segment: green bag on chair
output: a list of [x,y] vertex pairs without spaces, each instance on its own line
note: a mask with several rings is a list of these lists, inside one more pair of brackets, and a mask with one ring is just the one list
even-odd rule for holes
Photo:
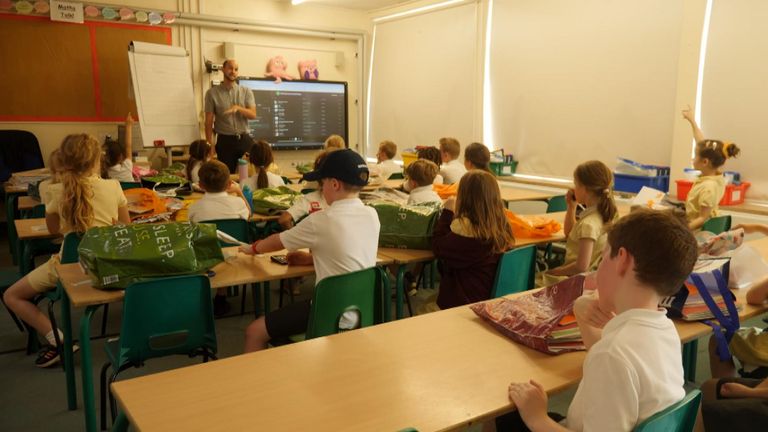
[[272,215],[289,208],[301,193],[284,186],[258,189],[253,191],[252,204],[252,209],[254,213]]
[[92,228],[85,233],[78,249],[81,264],[93,279],[95,287],[102,289],[124,289],[134,281],[142,278],[188,274],[201,272],[211,268],[224,260],[216,235],[216,226],[212,224],[197,224],[186,222],[146,224]]
[[438,204],[402,205],[389,201],[374,201],[366,203],[377,211],[381,227],[379,237],[379,247],[382,247],[431,250],[433,231],[439,217],[441,208]]

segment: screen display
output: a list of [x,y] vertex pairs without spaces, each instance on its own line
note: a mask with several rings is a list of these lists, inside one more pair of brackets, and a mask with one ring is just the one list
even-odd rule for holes
[[253,93],[256,105],[257,118],[249,121],[250,134],[256,140],[262,139],[272,144],[274,149],[312,149],[321,148],[328,136],[335,134],[343,137],[347,142],[347,86],[346,82],[300,81],[284,81],[279,84],[270,79],[240,78],[239,84],[250,89]]

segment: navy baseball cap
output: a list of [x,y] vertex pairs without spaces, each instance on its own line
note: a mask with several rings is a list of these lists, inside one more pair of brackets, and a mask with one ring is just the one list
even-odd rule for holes
[[349,148],[330,152],[320,166],[313,171],[304,174],[303,179],[309,181],[316,181],[327,178],[333,178],[348,184],[358,186],[364,186],[368,184],[369,174],[369,169],[364,159],[357,153]]

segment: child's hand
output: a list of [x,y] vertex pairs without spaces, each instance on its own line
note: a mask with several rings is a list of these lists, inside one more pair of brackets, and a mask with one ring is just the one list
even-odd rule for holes
[[231,180],[227,190],[227,193],[235,194],[239,195],[243,193],[238,183]]
[[566,194],[566,202],[567,206],[572,208],[576,206],[577,203],[574,189],[568,189],[567,193]]
[[607,312],[601,309],[598,298],[592,294],[587,295],[583,295],[574,301],[574,314],[578,321],[593,327],[601,329],[613,316],[613,312]]
[[532,425],[542,418],[548,418],[547,413],[547,396],[541,384],[531,379],[529,383],[510,383],[508,390],[509,397],[515,404],[517,409],[526,425],[533,429]]
[[449,197],[449,198],[445,200],[443,204],[443,208],[452,212],[455,212],[456,197]]
[[312,256],[310,253],[302,251],[296,251],[294,252],[289,252],[286,256],[289,265],[305,266],[309,265],[310,266],[314,264]]
[[695,117],[694,112],[691,108],[689,104],[686,109],[682,110],[682,117],[690,122],[694,122],[695,121]]
[[256,246],[259,242],[260,241],[257,241],[250,245],[241,245],[238,250],[242,253],[249,255],[254,255],[256,254],[255,250]]
[[731,228],[731,231],[739,229],[743,229],[745,234],[750,234],[754,233],[759,230],[758,229],[758,224],[737,224]]
[[129,112],[126,117],[125,122],[125,126],[128,127],[132,127],[132,126],[134,123],[135,122],[130,112]]
[[745,398],[754,397],[754,389],[738,383],[732,382],[728,382],[722,384],[720,391],[720,396],[727,398]]

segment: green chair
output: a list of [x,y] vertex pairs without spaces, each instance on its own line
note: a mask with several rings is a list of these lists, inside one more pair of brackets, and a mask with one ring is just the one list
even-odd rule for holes
[[646,419],[635,427],[634,432],[689,432],[693,431],[702,395],[699,390],[694,390],[689,393],[680,401]]
[[402,180],[405,178],[403,173],[401,172],[397,172],[399,173],[394,173],[389,176],[388,180]]
[[290,341],[295,342],[334,334],[351,329],[343,329],[339,327],[341,317],[346,312],[352,312],[358,314],[358,321],[355,329],[365,327],[384,322],[389,313],[388,302],[386,295],[389,282],[386,271],[379,267],[375,267],[341,275],[333,276],[323,279],[315,287],[306,334],[291,336]]
[[[251,241],[249,222],[243,219],[220,219],[218,220],[205,221],[205,223],[211,223],[216,225],[217,229],[231,236],[237,240],[246,243],[250,243]],[[220,246],[232,246],[228,244],[222,244],[220,241]]]
[[[202,353],[204,363],[210,358],[216,359],[217,343],[213,317],[209,279],[204,275],[187,275],[174,277],[152,279],[133,283],[125,289],[122,326],[119,339],[107,341],[105,348],[108,360],[101,369],[100,379],[101,399],[101,427],[106,430],[106,400],[108,385],[114,382],[120,372],[132,367],[141,367],[147,360],[172,355],[185,355],[194,356]],[[112,417],[116,418],[116,406],[110,391],[109,395]],[[113,372],[108,381],[106,374],[110,365]]]
[[499,261],[491,295],[495,298],[532,289],[534,287],[535,269],[536,250],[535,246],[531,245],[526,247],[516,248],[506,252],[502,255]]
[[130,189],[141,188],[142,186],[141,182],[122,182],[121,180],[120,185],[122,189],[122,190],[126,190]]
[[732,221],[731,215],[724,215],[726,216],[711,217],[702,227],[702,231],[707,231],[715,234],[719,234],[726,231],[730,230]]
[[285,176],[281,176],[282,179],[285,185],[293,184],[293,183],[289,178]]
[[[552,213],[557,212],[566,211],[567,209],[566,195],[552,196],[547,202],[547,206],[546,213]],[[544,260],[548,263],[552,259],[553,251],[553,243],[548,243],[544,250]]]

